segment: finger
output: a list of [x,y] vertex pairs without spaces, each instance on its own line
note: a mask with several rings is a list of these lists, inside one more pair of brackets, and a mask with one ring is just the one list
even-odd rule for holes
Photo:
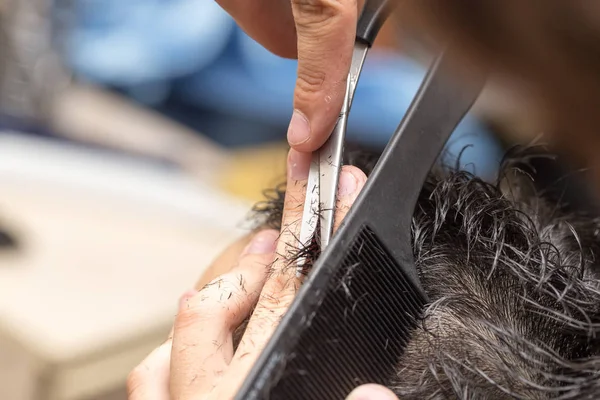
[[231,333],[250,313],[257,301],[271,264],[276,241],[279,234],[276,230],[265,230],[255,236],[240,259],[239,266],[210,283],[194,295],[183,300],[174,324],[173,345],[171,364],[171,396],[178,399],[194,394],[211,392],[226,368],[233,354]]
[[298,65],[297,78],[294,96],[294,110],[288,130],[288,140],[291,146],[298,151],[309,152],[318,149],[330,135],[339,115],[345,93],[347,75],[349,71],[356,32],[357,16],[357,0],[292,0],[292,7],[297,35]]
[[399,400],[397,396],[390,390],[385,387],[380,385],[370,384],[365,384],[353,390],[345,400]]
[[237,265],[240,256],[242,252],[257,232],[252,233],[244,236],[237,240],[226,248],[211,264],[202,275],[194,287],[199,290],[217,277],[228,272]]
[[[257,232],[252,233],[244,236],[234,242],[225,249],[212,263],[206,270],[194,286],[196,291],[198,291],[219,276],[228,272],[232,269],[237,266],[239,258],[244,250],[248,245]],[[193,291],[191,291],[184,294],[180,300],[181,302],[185,297],[189,297]],[[172,340],[174,328],[172,327],[170,332],[168,338]]]
[[251,37],[272,52],[280,56],[288,58],[296,58],[297,54],[295,27],[289,0],[217,0],[217,3],[229,13],[236,21],[241,28]]
[[166,342],[157,348],[128,375],[127,382],[127,386],[128,400],[170,400],[169,389],[169,369],[171,353],[171,341],[167,340]]
[[288,173],[281,232],[272,269],[260,295],[260,298],[253,313],[226,376],[236,383],[230,386],[230,394],[234,394],[262,349],[269,339],[275,328],[294,298],[299,282],[296,276],[296,267],[291,261],[298,251],[298,240],[302,216],[311,155],[290,150],[288,161]]
[[333,231],[337,231],[349,210],[363,188],[367,178],[365,174],[360,169],[353,166],[343,166],[340,175],[338,189],[336,210],[335,211],[334,224]]

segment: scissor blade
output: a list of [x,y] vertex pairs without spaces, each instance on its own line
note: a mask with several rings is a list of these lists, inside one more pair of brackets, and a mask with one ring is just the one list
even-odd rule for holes
[[[318,152],[314,152],[312,156],[306,190],[306,196],[304,204],[299,241],[300,249],[307,248],[313,239],[318,224],[320,204],[319,195],[320,191],[319,184],[319,162],[320,158]],[[305,265],[307,261],[306,257],[300,257],[297,262],[297,277],[300,277],[305,271]]]
[[[348,116],[358,81],[368,50],[368,46],[361,42],[357,42],[354,48],[351,66],[347,82],[345,97],[337,123],[329,139],[319,150],[313,153],[310,167],[300,232],[299,245],[301,249],[308,247],[313,239],[319,221],[320,223],[320,245],[322,252],[330,240],[333,228],[334,218],[334,213],[339,175],[341,169],[344,141]],[[305,271],[306,257],[300,257],[297,262],[297,276],[300,277]]]
[[320,247],[322,252],[328,246],[333,230],[338,183],[342,164],[343,149],[348,117],[356,88],[369,47],[365,43],[357,42],[354,47],[351,66],[347,82],[346,93],[341,112],[336,125],[330,137],[323,147],[319,151],[319,193],[321,214],[320,227]]

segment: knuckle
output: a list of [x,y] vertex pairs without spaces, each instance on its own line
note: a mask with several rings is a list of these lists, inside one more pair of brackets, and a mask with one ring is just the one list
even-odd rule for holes
[[176,325],[180,328],[205,322],[208,320],[218,320],[225,323],[229,318],[229,302],[236,297],[241,289],[239,284],[237,284],[233,281],[233,277],[220,277],[208,284],[199,292],[182,305],[175,321]]
[[199,325],[207,321],[216,317],[214,312],[207,312],[207,308],[200,309],[191,307],[182,309],[176,316],[174,325],[175,327],[175,333],[179,330],[188,328],[189,327]]
[[300,28],[305,28],[319,27],[327,24],[329,20],[346,14],[357,8],[356,7],[356,0],[292,0],[292,3],[296,12],[295,18],[297,26]]
[[175,319],[176,330],[205,323],[215,323],[229,325],[239,318],[239,313],[247,300],[253,298],[253,293],[257,285],[257,280],[263,281],[270,270],[267,260],[273,254],[257,255],[250,254],[243,257],[243,265],[239,265],[236,269],[215,279],[206,285],[197,293],[182,304]]
[[[214,306],[214,304],[223,301],[223,296],[236,291],[238,286],[234,281],[236,274],[232,273],[228,273],[215,279],[208,284],[194,296],[190,300],[190,305],[194,307],[209,307]],[[206,301],[208,300],[218,300],[216,301]]]
[[126,387],[127,391],[128,399],[134,399],[140,389],[143,385],[144,381],[144,374],[143,367],[139,365],[133,369],[128,375],[126,381]]
[[[327,75],[325,66],[306,64],[299,65],[297,82],[296,85],[297,88],[296,97],[300,97],[300,100],[306,100],[311,101],[313,96],[321,91],[327,78]],[[303,99],[302,97],[309,97]]]

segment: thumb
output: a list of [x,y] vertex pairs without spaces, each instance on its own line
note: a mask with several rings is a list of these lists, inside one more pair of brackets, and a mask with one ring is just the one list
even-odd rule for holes
[[367,384],[358,387],[352,391],[346,399],[347,400],[399,400],[397,396],[390,390],[383,386],[372,384]]
[[319,148],[329,136],[339,115],[345,93],[347,76],[349,71],[356,32],[357,16],[357,0],[292,0],[292,9],[296,27],[298,55],[298,64],[297,79],[294,96],[294,111],[288,130],[288,141],[295,150],[302,152],[310,152]]

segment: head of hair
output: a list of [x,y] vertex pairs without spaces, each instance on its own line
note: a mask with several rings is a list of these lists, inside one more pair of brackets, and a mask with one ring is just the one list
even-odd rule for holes
[[[398,364],[396,374],[388,384],[402,399],[462,399],[493,398],[546,399],[597,398],[600,394],[600,280],[600,219],[561,203],[561,198],[533,185],[530,159],[548,155],[535,149],[513,151],[505,158],[497,183],[486,182],[466,172],[450,168],[437,168],[431,172],[421,191],[412,221],[413,252],[421,282],[430,299],[422,318]],[[279,228],[284,196],[284,187],[271,191],[268,199],[254,207],[259,225]],[[370,174],[378,155],[359,152],[350,155],[347,161]]]

